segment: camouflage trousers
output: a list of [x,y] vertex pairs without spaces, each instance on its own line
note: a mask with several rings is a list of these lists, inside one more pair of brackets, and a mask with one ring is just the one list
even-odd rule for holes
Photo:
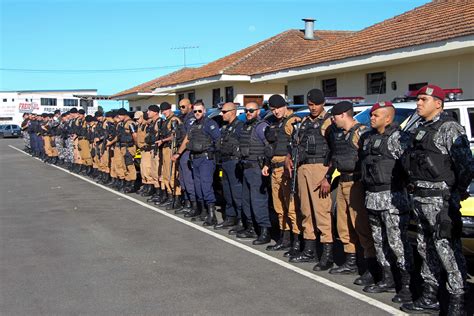
[[65,162],[72,163],[74,162],[74,142],[72,138],[70,137],[65,140],[64,154],[65,154]]
[[417,222],[417,248],[419,253],[423,260],[421,275],[424,281],[434,287],[438,287],[440,282],[441,268],[445,270],[447,274],[447,289],[450,294],[464,294],[464,281],[467,275],[466,263],[462,251],[461,239],[455,239],[437,238],[435,228],[437,214],[443,209],[443,201],[442,197],[428,197],[422,198],[414,197],[414,210]]
[[65,147],[65,142],[61,136],[55,136],[54,139],[56,148],[58,152],[58,158],[64,160],[66,159],[66,151],[64,145]]
[[409,213],[407,212],[400,214],[398,209],[394,208],[394,209],[379,211],[369,210],[369,223],[371,228],[377,260],[382,267],[390,267],[389,259],[393,254],[395,257],[397,267],[401,270],[410,271],[412,270],[413,262],[413,256],[412,249],[408,241],[408,237]]
[[26,131],[24,131],[20,132],[22,133],[23,141],[24,141],[24,145],[26,149],[30,149],[30,136],[28,132]]

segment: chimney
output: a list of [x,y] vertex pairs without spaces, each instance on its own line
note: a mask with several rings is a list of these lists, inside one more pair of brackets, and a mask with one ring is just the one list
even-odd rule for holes
[[314,34],[314,22],[317,20],[310,18],[304,18],[306,19],[302,19],[305,23],[305,32],[304,39],[309,40],[313,40],[315,39]]

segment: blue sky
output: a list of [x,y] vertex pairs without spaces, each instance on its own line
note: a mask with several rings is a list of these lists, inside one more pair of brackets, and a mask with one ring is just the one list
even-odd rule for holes
[[[359,30],[429,2],[425,0],[383,0],[333,1],[265,0],[216,1],[212,0],[190,1],[164,1],[58,0],[29,1],[15,0],[0,0],[0,90],[69,89],[98,89],[98,94],[112,94],[176,70],[183,66],[183,51],[171,48],[187,46],[200,46],[187,51],[187,66],[195,66],[212,61],[286,30],[303,28],[302,18],[311,17],[316,19],[315,29],[340,30]],[[120,70],[119,69],[156,68],[143,71]],[[5,69],[20,69],[11,72]]]

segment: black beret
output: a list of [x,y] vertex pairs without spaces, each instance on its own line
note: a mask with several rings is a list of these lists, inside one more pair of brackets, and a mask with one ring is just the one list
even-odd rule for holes
[[118,115],[128,115],[128,113],[126,109],[122,108],[120,108],[117,112]]
[[324,94],[321,90],[317,89],[313,89],[308,92],[307,97],[308,102],[310,102],[317,105],[321,105],[321,104],[325,103],[325,99]]
[[47,113],[43,113],[40,115],[44,118],[48,117],[48,114]]
[[79,112],[77,113],[81,114],[85,114],[85,110],[83,109],[81,109],[77,111]]
[[93,117],[91,115],[87,115],[85,118],[85,121],[88,122],[92,122],[93,121]]
[[64,113],[62,113],[66,116],[70,114],[70,111],[67,111]]
[[160,111],[159,107],[157,105],[153,104],[154,105],[150,105],[148,108],[149,111],[158,112]]
[[165,101],[166,102],[162,102],[160,105],[160,110],[162,111],[166,110],[171,109],[171,104]]
[[94,115],[96,117],[103,117],[103,113],[100,111],[96,111]]
[[56,111],[55,109],[54,114],[60,114],[61,113],[59,109],[57,110]]
[[105,117],[112,118],[114,117],[114,113],[110,111],[108,112],[106,112]]
[[69,112],[72,114],[78,113],[78,112],[77,108],[71,108]]
[[49,113],[48,116],[49,118],[53,118],[54,116],[54,114],[53,113]]
[[338,115],[353,109],[353,105],[351,102],[347,101],[342,101],[333,106],[331,113],[333,115]]
[[270,107],[275,108],[280,108],[286,106],[287,106],[287,102],[285,100],[281,95],[275,94],[270,97],[268,101]]

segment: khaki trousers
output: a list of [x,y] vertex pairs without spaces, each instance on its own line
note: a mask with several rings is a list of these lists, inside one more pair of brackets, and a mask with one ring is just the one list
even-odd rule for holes
[[54,142],[54,138],[51,136],[43,136],[44,144],[44,148],[45,154],[49,157],[57,157],[58,155],[58,150],[54,147],[52,146],[51,142]]
[[79,141],[77,137],[76,137],[73,142],[73,151],[74,163],[78,164],[82,164],[83,163],[81,159],[81,157],[79,153],[79,149],[78,145]]
[[302,223],[304,240],[316,240],[317,234],[315,227],[319,230],[321,243],[333,243],[333,236],[331,210],[331,198],[329,194],[326,198],[321,198],[319,189],[315,191],[315,190],[322,179],[323,180],[328,168],[321,163],[316,164],[307,164],[303,165],[298,168],[298,175],[297,179],[300,204],[302,215]]
[[[161,171],[163,185],[164,185],[166,189],[169,194],[173,193],[174,183],[178,177],[176,167],[176,163],[171,164],[171,148],[163,147],[162,150],[162,173]],[[180,187],[176,185],[175,195],[181,195]],[[171,174],[169,172],[172,167]]]
[[156,153],[156,156],[155,154],[155,150],[152,150],[151,153],[151,183],[149,184],[153,184],[155,188],[160,188],[160,176],[161,170],[158,170],[160,165],[159,158],[159,152]]
[[90,144],[88,140],[84,139],[80,139],[82,140],[78,140],[78,146],[80,158],[82,160],[82,164],[83,164],[87,166],[92,166],[92,161]]
[[359,240],[364,250],[364,258],[371,258],[375,257],[375,251],[374,244],[369,224],[367,211],[365,208],[365,192],[362,184],[360,181],[356,182],[351,181],[349,182],[339,182],[336,201],[337,203],[337,228],[339,237],[344,246],[344,251],[347,253],[356,253],[356,245]]
[[296,213],[295,202],[293,198],[292,199],[290,194],[291,186],[291,179],[288,172],[282,167],[272,169],[271,179],[273,207],[278,216],[280,230],[289,230],[291,229],[294,234],[300,234],[300,224]]
[[134,157],[136,152],[136,146],[131,146],[129,147],[116,147],[114,151],[114,160],[116,157],[115,165],[117,176],[120,179],[128,181],[135,181],[137,176],[135,166],[136,165],[132,164],[127,166],[125,163],[125,155],[127,151]]
[[145,184],[153,184],[153,180],[151,176],[151,168],[152,164],[151,159],[152,161],[152,152],[150,151],[146,151],[142,150],[141,153],[140,167],[140,171],[142,179],[142,183]]
[[109,151],[107,148],[102,154],[100,158],[99,168],[101,172],[110,173],[109,160]]

